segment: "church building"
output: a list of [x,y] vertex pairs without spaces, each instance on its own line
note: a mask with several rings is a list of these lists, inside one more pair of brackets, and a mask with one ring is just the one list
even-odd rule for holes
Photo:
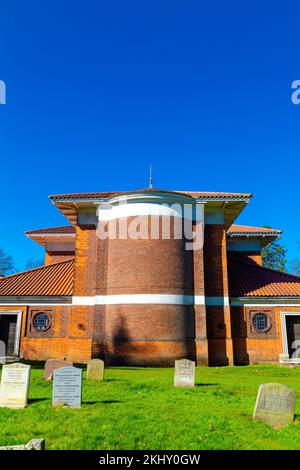
[[0,278],[0,339],[6,347],[6,355],[39,361],[51,358],[63,358],[78,363],[84,363],[93,358],[101,358],[112,365],[173,366],[176,359],[188,358],[200,365],[222,366],[261,363],[296,362],[300,339],[300,277],[262,267],[262,248],[282,235],[280,230],[239,225],[234,223],[251,198],[251,194],[212,192],[170,191],[155,189],[52,195],[49,199],[66,218],[66,226],[39,229],[27,231],[25,235],[45,249],[45,265],[40,267]]

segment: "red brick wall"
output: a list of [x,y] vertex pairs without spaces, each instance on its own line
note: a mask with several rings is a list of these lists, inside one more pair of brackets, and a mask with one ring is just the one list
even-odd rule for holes
[[46,251],[45,254],[45,266],[73,259],[75,254],[74,251]]
[[[220,365],[278,361],[278,355],[282,350],[280,312],[283,308],[273,308],[274,328],[270,334],[264,336],[254,335],[249,325],[249,308],[237,307],[219,306],[151,305],[127,305],[67,306],[47,307],[53,317],[53,324],[47,333],[34,332],[30,325],[33,313],[40,307],[2,307],[3,310],[23,310],[21,346],[25,359],[45,360],[49,358],[64,358],[77,362],[86,362],[92,357],[102,357],[109,363],[161,365],[173,365],[175,359],[185,357],[196,359],[198,364]],[[226,243],[225,227],[221,225],[206,225],[205,230],[205,240],[204,251],[186,251],[183,240],[98,240],[94,226],[77,226],[74,296],[89,296],[111,294],[187,294],[228,299]],[[39,310],[44,311],[46,307],[41,305]]]
[[[224,225],[220,224],[205,225],[204,246],[204,272],[205,296],[223,298],[228,298],[227,254],[226,251],[226,229]],[[215,307],[217,306],[206,306],[207,322],[208,351],[209,365],[225,365],[233,363],[233,350],[231,334],[230,308],[227,305]]]
[[[196,356],[197,364],[202,365],[208,365],[208,351],[207,328],[206,309],[205,305],[194,305],[195,325],[195,338]],[[193,251],[193,266],[194,288],[194,294],[198,296],[205,296],[204,277],[204,256],[203,249]],[[196,225],[193,230],[197,230]]]
[[[274,307],[270,306],[256,307],[231,307],[232,315],[232,329],[234,349],[234,360],[235,364],[275,363],[278,363],[279,354],[283,352],[281,321],[281,311],[299,311],[300,316],[300,307]],[[265,333],[261,333],[255,332],[251,326],[251,319],[255,313],[261,312],[267,313],[271,319],[271,328]]]
[[[199,261],[194,262],[194,252],[185,250],[185,240],[167,239],[162,239],[162,218],[159,217],[160,227],[159,240],[147,239],[122,239],[110,240],[105,244],[100,239],[98,253],[102,260],[105,272],[98,276],[97,291],[109,294],[194,294],[194,269],[197,275],[197,292],[203,292],[203,278],[202,251],[199,255]],[[106,358],[113,362],[120,362],[128,364],[146,364],[172,364],[177,357],[196,358],[195,332],[195,315],[193,306],[177,305],[162,305],[133,304],[129,305],[110,305],[105,308],[105,323],[106,339],[105,344]],[[150,236],[151,225],[149,217],[141,218],[142,222],[147,222]],[[133,219],[128,218],[128,227]],[[171,233],[173,233],[173,225],[171,220]]]
[[[182,294],[193,294],[194,290],[193,252],[185,250],[185,239],[162,239],[160,234],[160,240],[154,240],[150,238],[150,218],[146,217],[140,217],[140,220],[144,219],[148,220],[149,234],[149,239],[143,239],[109,240],[108,247],[108,255],[107,294],[124,294],[147,293],[159,294],[163,293]],[[128,217],[128,225],[130,225],[132,218]],[[160,228],[162,225],[162,217],[160,217]],[[173,229],[173,224],[171,219],[171,232]]]
[[236,251],[232,252],[231,251],[227,252],[228,259],[236,260],[238,261],[251,262],[251,261],[257,264],[262,265],[262,258],[261,253],[260,251],[254,252],[246,252],[239,251],[241,252]]
[[81,225],[76,227],[75,258],[75,270],[74,293],[75,296],[94,296],[96,293],[97,259],[98,240],[96,234],[96,229],[94,225]]
[[[89,307],[58,306],[49,308],[42,305],[32,308],[28,308],[27,317],[24,316],[24,322],[23,332],[21,340],[21,351],[25,359],[36,360],[46,360],[50,358],[65,358],[68,360],[76,362],[86,362],[91,358],[92,348],[93,310]],[[49,331],[45,332],[34,332],[30,327],[29,322],[31,318],[31,310],[43,312],[52,312],[53,330],[53,334],[49,335]]]

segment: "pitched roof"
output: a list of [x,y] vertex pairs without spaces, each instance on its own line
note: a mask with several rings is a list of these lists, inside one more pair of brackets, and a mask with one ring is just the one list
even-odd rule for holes
[[[228,272],[230,297],[291,297],[300,296],[300,277],[261,267],[255,263],[228,260]],[[70,260],[43,267],[37,268],[1,278],[0,279],[0,296],[42,296],[70,296],[73,294],[74,276],[74,260]]]
[[106,198],[122,194],[127,194],[145,192],[157,192],[176,193],[186,195],[195,198],[221,198],[219,199],[227,198],[232,199],[243,198],[250,198],[253,196],[247,193],[213,192],[182,191],[176,190],[169,190],[152,189],[146,188],[146,189],[130,191],[99,192],[77,193],[50,195],[49,198],[54,201],[61,199],[67,200],[78,199],[83,199],[87,200],[91,199]]
[[71,296],[73,292],[74,276],[74,259],[62,262],[25,271],[1,278],[0,281],[0,296]]
[[276,271],[272,269],[265,268],[253,262],[246,262],[234,260],[228,260],[228,276],[230,297],[289,297],[300,296],[300,277],[289,274]]
[[25,231],[26,235],[39,235],[43,234],[52,235],[71,234],[75,234],[76,230],[74,226],[70,225],[68,226],[62,226],[46,228],[31,230],[29,231]]
[[102,192],[76,193],[50,195],[49,197],[54,205],[58,208],[71,223],[72,225],[76,225],[77,221],[78,210],[81,208],[87,209],[89,206],[93,207],[95,203],[99,203],[112,197],[125,196],[131,197],[137,194],[144,193],[148,196],[152,193],[153,195],[165,193],[168,198],[175,199],[179,196],[187,198],[192,200],[195,199],[206,203],[210,208],[215,210],[224,208],[224,202],[226,203],[224,212],[225,216],[225,224],[229,227],[234,221],[249,201],[252,195],[247,193],[208,192],[201,192],[170,190],[151,189],[147,188],[142,190],[126,191]]
[[263,227],[259,227],[240,225],[238,225],[232,224],[227,231],[227,234],[246,234],[244,235],[251,234],[255,235],[257,234],[262,235],[266,234],[267,235],[278,235],[282,233],[282,231],[276,229]]
[[[262,227],[257,227],[241,225],[231,225],[227,231],[227,234],[246,235],[250,234],[251,235],[280,235],[283,231],[275,229]],[[66,235],[64,234],[72,235],[76,235],[76,230],[74,226],[71,225],[67,226],[62,226],[46,228],[38,229],[24,232],[31,237],[42,235]]]

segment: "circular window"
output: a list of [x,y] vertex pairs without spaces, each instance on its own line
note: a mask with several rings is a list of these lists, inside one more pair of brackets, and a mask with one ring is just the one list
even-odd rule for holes
[[260,332],[264,332],[268,330],[269,328],[269,320],[268,316],[264,313],[258,313],[253,316],[252,322],[254,327],[256,331]]
[[50,326],[50,318],[48,314],[43,312],[36,314],[33,319],[33,324],[34,328],[38,331],[46,331]]

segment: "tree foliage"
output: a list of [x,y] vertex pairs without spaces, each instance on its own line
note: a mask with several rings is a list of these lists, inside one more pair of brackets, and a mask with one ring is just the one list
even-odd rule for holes
[[287,261],[286,257],[287,249],[277,240],[272,242],[265,246],[262,250],[262,264],[264,267],[274,269],[281,272],[286,272],[286,265]]
[[25,266],[25,270],[28,270],[36,268],[44,265],[44,260],[42,259],[38,259],[34,257],[30,257],[32,258],[27,259]]
[[15,272],[15,266],[12,257],[8,255],[3,251],[5,250],[0,249],[0,275],[3,276],[7,275],[12,274]]
[[296,259],[290,262],[290,272],[295,275],[300,276],[300,260]]

